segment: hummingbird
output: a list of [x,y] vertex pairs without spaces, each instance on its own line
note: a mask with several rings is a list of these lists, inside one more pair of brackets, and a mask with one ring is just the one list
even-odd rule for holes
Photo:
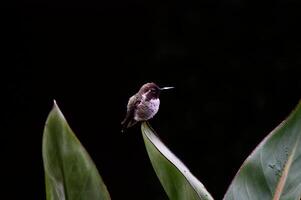
[[138,92],[131,97],[129,99],[127,106],[127,111],[126,115],[124,119],[121,123],[122,127],[122,132],[127,128],[128,128],[136,124],[137,122],[146,121],[154,117],[156,113],[157,113],[159,109],[160,101],[159,96],[161,91],[174,88],[175,87],[163,87],[161,88],[156,84],[152,82],[151,83],[147,83],[142,86]]

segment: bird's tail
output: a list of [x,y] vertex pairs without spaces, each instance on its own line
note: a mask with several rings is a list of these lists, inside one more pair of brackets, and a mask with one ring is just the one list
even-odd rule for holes
[[123,120],[121,124],[122,126],[121,132],[125,132],[126,129],[131,127],[137,123],[137,121],[133,119],[132,119],[127,118]]

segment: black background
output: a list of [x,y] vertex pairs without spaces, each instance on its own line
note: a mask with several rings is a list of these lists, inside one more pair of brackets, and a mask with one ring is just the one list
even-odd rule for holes
[[301,85],[300,26],[300,14],[298,1],[249,1],[245,0],[197,1],[116,1],[54,1],[48,2],[34,1],[5,5],[2,14],[2,47],[4,51],[1,70],[2,94],[2,113],[4,117],[1,124],[3,172],[4,176],[2,180],[11,199],[45,199],[43,168],[41,152],[41,142],[44,123],[55,99],[73,129],[94,160],[110,192],[112,199],[141,199],[150,200],[167,198],[151,166],[145,150],[139,126],[133,127],[125,134],[120,133],[120,123],[124,116],[128,98],[133,94],[146,82],[153,81],[162,86],[176,86],[175,90],[162,93],[160,111],[151,123],[167,146],[183,161],[216,199],[221,199],[236,172],[244,160],[264,137],[286,117],[299,101]]

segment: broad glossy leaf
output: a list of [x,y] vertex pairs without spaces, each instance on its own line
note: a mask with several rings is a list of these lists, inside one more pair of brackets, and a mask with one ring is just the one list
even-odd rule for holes
[[141,127],[144,140],[145,144],[150,160],[157,175],[160,181],[168,196],[172,200],[214,200],[211,196],[207,191],[201,182],[198,181],[195,176],[193,176],[189,170],[169,149],[162,143],[148,123],[144,122]]
[[74,134],[68,125],[63,115],[60,111],[56,104],[55,104],[47,119],[44,131],[43,140],[43,157],[45,174],[46,190],[46,200],[109,200],[110,198],[109,194],[98,172],[96,167],[86,151]]
[[238,172],[230,186],[223,200],[300,200],[301,194],[301,114],[301,102],[297,107],[284,122],[283,122],[265,138],[246,160]]

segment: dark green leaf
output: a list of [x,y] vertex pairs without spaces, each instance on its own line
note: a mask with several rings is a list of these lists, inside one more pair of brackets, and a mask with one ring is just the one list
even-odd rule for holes
[[142,125],[142,132],[146,148],[150,159],[154,169],[160,181],[168,196],[172,200],[214,200],[211,196],[206,190],[202,183],[197,180],[191,173],[188,169],[168,148],[162,143],[148,123],[144,122]]
[[43,157],[45,174],[46,190],[46,200],[109,200],[110,198],[109,194],[93,162],[84,148],[74,134],[68,125],[63,115],[60,111],[56,104],[55,104],[47,119],[44,131],[43,140]]
[[300,102],[296,109],[291,114],[291,115],[266,137],[246,160],[238,172],[228,190],[223,200],[300,200],[301,194],[301,125],[301,104]]

